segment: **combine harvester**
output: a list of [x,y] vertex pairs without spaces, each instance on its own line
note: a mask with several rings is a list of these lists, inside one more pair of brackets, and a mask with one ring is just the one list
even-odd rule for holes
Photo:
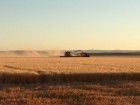
[[84,52],[80,51],[82,50],[77,50],[75,51],[65,51],[64,56],[59,56],[62,57],[90,57],[90,55],[88,53]]

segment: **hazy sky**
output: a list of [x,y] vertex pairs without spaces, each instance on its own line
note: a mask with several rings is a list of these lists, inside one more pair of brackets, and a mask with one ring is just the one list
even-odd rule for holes
[[140,0],[0,0],[0,50],[45,50],[52,49],[56,50],[61,49],[106,49],[111,50],[117,49],[140,50]]

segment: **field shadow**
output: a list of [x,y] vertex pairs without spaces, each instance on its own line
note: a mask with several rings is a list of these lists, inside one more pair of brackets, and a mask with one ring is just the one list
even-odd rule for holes
[[2,73],[4,74],[0,74],[0,84],[34,84],[39,83],[43,84],[48,83],[63,83],[80,82],[93,82],[97,81],[114,80],[129,80],[140,81],[140,73],[81,73],[65,74],[37,74],[39,75],[35,74],[30,74],[26,73],[18,74],[10,74]]

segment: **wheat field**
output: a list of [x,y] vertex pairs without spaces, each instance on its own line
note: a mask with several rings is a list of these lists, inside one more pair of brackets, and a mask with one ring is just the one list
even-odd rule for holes
[[57,57],[45,58],[0,58],[0,73],[32,73],[36,74],[43,73],[98,73],[108,73],[106,72],[113,73],[119,72],[136,73],[140,73],[140,56],[124,56],[126,57],[121,56],[117,56],[111,57],[113,56],[108,57],[104,56],[94,56],[96,57],[84,58],[61,58]]
[[140,56],[96,56],[88,58],[61,58],[57,57],[39,58],[24,58],[26,57],[18,58],[19,57],[11,58],[0,58],[0,105],[8,105],[6,104],[13,105],[140,105]]

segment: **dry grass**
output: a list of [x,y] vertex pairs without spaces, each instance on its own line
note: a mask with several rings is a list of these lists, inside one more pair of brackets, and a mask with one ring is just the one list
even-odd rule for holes
[[0,58],[0,105],[8,105],[6,104],[13,105],[48,105],[140,105],[140,56],[127,56],[123,57],[117,56],[111,57],[106,56],[98,57],[88,58]]
[[60,83],[37,84],[27,85],[1,85],[0,92],[0,103],[3,105],[8,105],[6,104],[13,105],[140,105],[140,100],[139,102],[140,96],[140,81],[131,81],[105,80],[106,81],[101,81],[89,83],[78,82]]

